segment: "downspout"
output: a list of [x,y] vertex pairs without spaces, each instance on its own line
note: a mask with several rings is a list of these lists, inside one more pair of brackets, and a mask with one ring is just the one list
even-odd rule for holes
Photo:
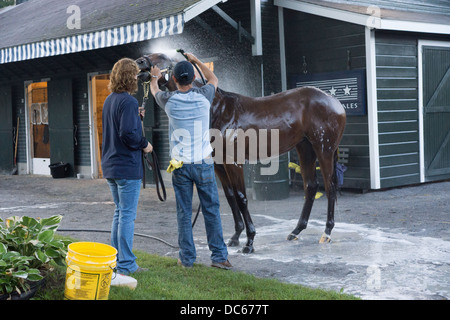
[[370,171],[370,185],[372,189],[380,189],[380,172],[379,149],[378,119],[377,96],[376,69],[375,30],[365,26],[366,65],[367,91],[367,111],[368,121],[369,143]]
[[262,38],[261,15],[261,0],[250,0],[251,26],[251,34],[254,39],[254,43],[252,45],[252,56],[261,56],[260,62],[261,84],[261,96],[264,96],[264,68],[262,56]]

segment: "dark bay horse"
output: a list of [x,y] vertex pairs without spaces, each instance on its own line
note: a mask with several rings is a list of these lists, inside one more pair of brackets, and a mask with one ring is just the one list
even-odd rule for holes
[[[211,127],[223,133],[223,139],[227,140],[226,131],[232,129],[240,129],[244,130],[253,129],[257,132],[261,129],[278,130],[278,151],[280,155],[296,147],[299,156],[301,172],[304,184],[305,199],[299,221],[295,229],[287,236],[288,240],[296,240],[299,233],[306,228],[318,187],[318,183],[316,171],[316,160],[319,161],[328,200],[327,219],[324,233],[319,242],[329,242],[331,232],[334,226],[334,211],[336,199],[336,187],[337,183],[335,165],[337,158],[337,150],[344,131],[346,120],[345,110],[337,99],[316,88],[310,87],[304,87],[290,90],[266,97],[254,98],[224,91],[218,88],[211,108]],[[254,251],[253,244],[256,231],[248,209],[248,202],[245,188],[243,167],[234,161],[217,161],[215,156],[215,171],[222,184],[224,192],[233,214],[235,225],[235,233],[228,242],[228,246],[238,246],[241,232],[246,228],[247,242],[242,251],[244,253],[250,253]],[[157,53],[141,57],[135,60],[141,71],[139,77],[142,81],[150,80],[149,71],[151,66],[156,66],[170,74],[176,62],[165,55]],[[177,89],[170,75],[159,79],[159,85],[171,91]],[[244,151],[247,161],[249,154],[249,146],[246,142]],[[234,140],[236,153],[244,150],[238,150],[237,142]],[[273,155],[272,151],[267,151],[266,155]],[[227,145],[225,140],[223,146]]]

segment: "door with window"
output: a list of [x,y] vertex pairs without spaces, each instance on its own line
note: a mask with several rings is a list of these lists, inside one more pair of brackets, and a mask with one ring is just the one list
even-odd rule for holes
[[50,135],[48,119],[48,89],[47,82],[35,82],[28,85],[26,89],[27,93],[27,98],[28,124],[30,153],[32,165],[31,168],[31,174],[37,174],[50,175],[50,168],[48,167],[50,164]]
[[91,148],[93,163],[93,175],[96,177],[103,178],[101,165],[102,153],[102,141],[103,137],[102,124],[102,116],[103,104],[110,92],[108,86],[110,79],[110,75],[108,74],[90,75],[91,96],[92,114],[93,123],[92,121],[92,128],[93,126],[91,145],[92,143],[92,150]]

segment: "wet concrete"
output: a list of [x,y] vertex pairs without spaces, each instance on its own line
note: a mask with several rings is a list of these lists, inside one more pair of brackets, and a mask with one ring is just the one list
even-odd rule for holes
[[[335,218],[336,225],[332,233],[332,242],[328,244],[318,244],[325,225],[327,200],[325,196],[316,200],[307,229],[302,232],[297,241],[287,241],[286,237],[296,225],[303,202],[303,191],[292,191],[289,199],[270,201],[253,201],[249,190],[249,207],[257,232],[255,240],[255,253],[248,255],[240,253],[240,247],[229,248],[230,259],[236,271],[243,271],[261,277],[277,278],[281,281],[334,290],[356,295],[364,299],[448,299],[450,295],[450,181],[371,192],[363,194],[344,190],[338,199]],[[95,230],[109,230],[114,208],[106,182],[102,179],[95,180],[66,178],[60,179],[38,176],[0,176],[0,219],[13,215],[25,215],[40,217],[60,214],[64,216],[60,229]],[[135,233],[151,237],[135,236],[135,248],[146,252],[177,258],[176,210],[173,191],[169,184],[167,188],[168,200],[163,203],[158,200],[154,186],[149,186],[141,191]],[[194,231],[199,263],[210,264],[202,217],[198,218]],[[222,218],[225,239],[233,234],[234,226],[232,214],[220,189]],[[109,232],[64,232],[60,232],[82,240],[109,243]],[[194,198],[194,212],[198,204],[198,199]],[[245,243],[245,235],[241,235],[241,244]]]

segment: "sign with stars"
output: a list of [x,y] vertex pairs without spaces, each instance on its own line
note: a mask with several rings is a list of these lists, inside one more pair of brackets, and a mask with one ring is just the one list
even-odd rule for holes
[[350,116],[359,116],[367,114],[366,99],[365,70],[349,70],[336,72],[298,75],[294,77],[294,87],[312,86],[320,89],[326,93],[338,99],[346,110],[346,114]]

